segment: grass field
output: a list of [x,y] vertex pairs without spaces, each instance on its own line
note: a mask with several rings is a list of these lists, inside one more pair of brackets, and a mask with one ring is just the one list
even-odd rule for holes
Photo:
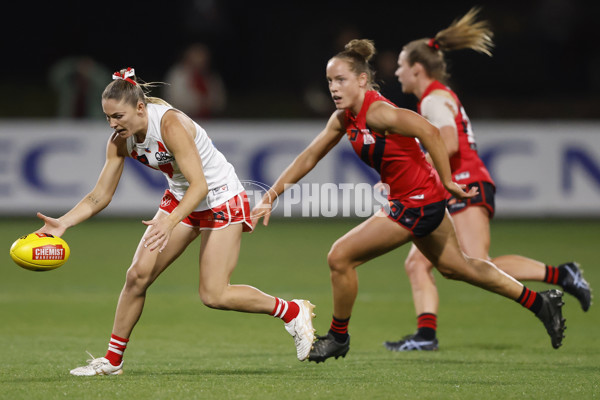
[[[120,376],[83,378],[70,376],[68,370],[85,362],[87,350],[97,357],[105,355],[117,299],[131,256],[144,227],[138,220],[92,219],[64,235],[72,250],[70,261],[55,271],[39,273],[23,270],[12,263],[7,250],[16,238],[41,226],[35,219],[1,219],[0,237],[5,249],[0,275],[0,399],[357,399],[587,399],[600,397],[600,349],[598,304],[585,314],[575,299],[567,295],[564,310],[568,328],[562,348],[554,350],[542,325],[532,314],[514,302],[459,282],[445,280],[437,273],[441,302],[438,324],[440,352],[389,353],[382,345],[383,340],[397,339],[415,329],[415,319],[409,286],[402,265],[407,246],[360,267],[360,290],[350,326],[352,345],[348,357],[319,364],[297,361],[292,338],[285,332],[282,322],[271,317],[212,310],[202,305],[197,294],[197,255],[199,243],[195,243],[150,289],[145,310],[125,354],[125,373]],[[244,237],[241,259],[231,282],[252,284],[266,292],[286,299],[307,298],[317,305],[315,326],[322,335],[328,330],[331,313],[331,293],[325,255],[334,240],[356,224],[357,220],[320,219],[295,220],[273,219],[271,225]],[[592,287],[600,287],[599,247],[600,243],[600,221],[498,221],[492,227],[492,255],[519,253],[553,264],[576,259],[581,263]],[[535,283],[528,286],[538,290],[549,286]]]

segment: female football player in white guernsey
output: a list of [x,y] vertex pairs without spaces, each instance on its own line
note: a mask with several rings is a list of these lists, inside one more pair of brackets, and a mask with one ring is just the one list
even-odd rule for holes
[[38,214],[45,224],[39,231],[61,237],[70,228],[97,214],[110,203],[123,171],[125,158],[131,157],[154,169],[162,171],[168,180],[169,188],[164,194],[158,211],[152,220],[143,222],[147,228],[137,248],[118,301],[111,337],[105,357],[90,359],[87,365],[73,369],[70,373],[78,376],[117,375],[123,372],[123,354],[132,331],[141,315],[148,287],[197,237],[201,236],[199,294],[204,304],[211,308],[244,312],[269,314],[282,319],[286,329],[294,338],[298,359],[302,361],[307,358],[314,339],[312,304],[306,300],[287,301],[266,294],[251,286],[230,284],[230,277],[237,263],[240,248],[242,232],[252,231],[249,206],[245,192],[232,166],[214,146],[204,130],[190,118],[161,99],[145,95],[152,85],[137,82],[133,68],[114,73],[112,81],[102,93],[102,107],[113,133],[108,140],[105,163],[94,189],[68,212],[57,219]]

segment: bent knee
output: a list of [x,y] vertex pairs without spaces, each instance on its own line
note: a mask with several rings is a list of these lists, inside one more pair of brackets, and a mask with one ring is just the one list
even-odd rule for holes
[[422,256],[417,256],[409,255],[405,261],[404,266],[406,272],[409,277],[417,277],[430,274],[433,266],[427,259]]
[[205,289],[201,287],[199,291],[199,295],[201,300],[204,305],[210,308],[215,309],[227,309],[227,307],[223,294],[216,291],[212,290]]
[[336,241],[332,246],[327,256],[327,261],[331,271],[343,271],[352,268],[352,264],[348,256],[346,251],[343,250],[342,246],[338,245]]

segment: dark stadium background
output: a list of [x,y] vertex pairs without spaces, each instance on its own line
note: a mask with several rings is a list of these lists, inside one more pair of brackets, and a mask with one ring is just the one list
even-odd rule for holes
[[[483,6],[481,16],[491,22],[497,46],[492,59],[466,51],[450,55],[453,88],[458,91],[472,118],[600,118],[600,55],[598,47],[597,31],[600,3],[582,0],[480,1],[334,1],[307,2],[216,0],[185,0],[168,2],[151,0],[143,2],[70,1],[66,2],[13,2],[3,5],[4,22],[1,28],[2,57],[0,79],[0,118],[51,117],[55,115],[55,94],[48,84],[48,68],[63,57],[74,55],[88,55],[112,70],[131,64],[146,81],[163,80],[167,68],[174,63],[182,49],[191,42],[202,41],[212,46],[215,64],[225,80],[229,93],[229,105],[223,117],[238,118],[302,118],[315,116],[302,100],[302,93],[308,82],[321,80],[325,90],[324,70],[327,59],[340,49],[333,45],[337,33],[346,26],[360,31],[360,36],[373,39],[379,50],[397,50],[409,40],[432,35],[475,5]],[[408,108],[415,104],[411,98],[397,101]]]

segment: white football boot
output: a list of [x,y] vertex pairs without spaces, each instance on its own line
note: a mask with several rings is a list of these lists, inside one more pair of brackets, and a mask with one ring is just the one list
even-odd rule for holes
[[294,339],[297,352],[297,356],[300,361],[307,359],[315,338],[315,329],[313,328],[312,319],[315,315],[313,312],[314,306],[307,300],[298,300],[296,299],[291,301],[295,303],[300,307],[298,316],[289,322],[284,324],[287,331]]
[[99,358],[95,358],[89,353],[88,353],[92,358],[87,361],[89,365],[78,367],[70,371],[70,375],[81,376],[110,375],[119,375],[123,373],[122,366],[123,368],[123,362],[117,366],[113,366],[107,358],[103,357]]

